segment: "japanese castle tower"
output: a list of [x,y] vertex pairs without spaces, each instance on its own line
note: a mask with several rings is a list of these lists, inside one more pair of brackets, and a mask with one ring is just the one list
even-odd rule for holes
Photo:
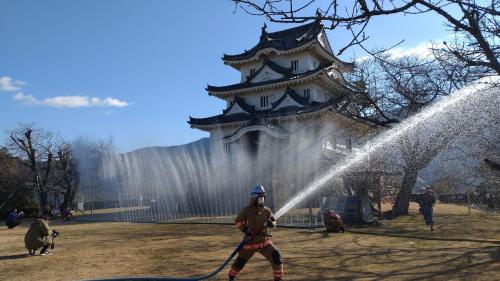
[[[264,26],[258,43],[250,49],[235,55],[223,55],[224,64],[228,65],[241,72],[241,82],[224,86],[208,85],[206,89],[209,95],[225,100],[227,105],[220,115],[203,118],[191,118],[188,122],[191,127],[210,132],[211,144],[224,154],[232,156],[242,149],[251,155],[258,155],[252,160],[245,159],[241,161],[236,157],[220,169],[231,174],[228,178],[236,178],[236,166],[243,162],[254,162],[243,173],[248,174],[247,181],[234,180],[233,184],[265,184],[274,206],[280,206],[283,202],[284,198],[288,198],[338,159],[347,155],[367,138],[367,132],[374,130],[374,125],[352,117],[347,111],[352,104],[345,102],[345,97],[355,94],[355,87],[344,79],[344,74],[353,71],[354,64],[339,60],[334,54],[320,20],[311,23],[276,32],[268,32]],[[310,143],[296,142],[297,135],[306,135]],[[348,180],[342,180],[341,185],[345,187]],[[262,155],[267,156],[267,160],[262,161]],[[295,151],[290,152],[289,147],[293,147]]]
[[340,60],[334,54],[320,20],[307,24],[276,32],[267,32],[265,24],[259,41],[253,48],[236,55],[223,55],[224,64],[228,65],[241,72],[241,82],[224,86],[208,85],[206,89],[209,95],[225,100],[228,106],[220,115],[204,118],[191,118],[188,122],[191,127],[209,132],[213,142],[221,144],[228,153],[233,145],[249,145],[264,135],[278,140],[289,138],[294,131],[291,124],[302,123],[310,127],[327,123],[346,128],[341,139],[337,136],[334,145],[344,148],[351,149],[361,122],[352,118],[338,110],[344,96],[352,94],[352,87],[343,79],[343,73],[352,71],[354,65]]

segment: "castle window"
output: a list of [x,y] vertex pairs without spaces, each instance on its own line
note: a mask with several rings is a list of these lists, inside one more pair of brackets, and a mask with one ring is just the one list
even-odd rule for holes
[[293,60],[291,63],[292,71],[297,71],[298,67],[298,60]]
[[261,96],[260,99],[260,106],[263,108],[268,106],[269,104],[269,96]]
[[250,69],[250,75],[254,75],[256,71],[256,69]]
[[310,98],[310,89],[305,89],[304,92],[304,97],[308,99]]

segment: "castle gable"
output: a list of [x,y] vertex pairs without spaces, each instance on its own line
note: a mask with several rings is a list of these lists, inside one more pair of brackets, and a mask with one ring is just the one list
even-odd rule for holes
[[254,112],[255,111],[255,107],[247,104],[243,99],[237,96],[236,96],[230,107],[224,110],[223,111],[223,115],[244,114],[250,114]]
[[286,91],[276,102],[272,103],[272,110],[275,111],[283,108],[290,107],[304,107],[308,105],[310,99],[300,96],[293,90],[289,88],[288,87]]
[[266,65],[259,71],[251,81],[252,83],[261,82],[269,80],[273,80],[280,79],[285,77],[284,75],[274,70],[270,67]]

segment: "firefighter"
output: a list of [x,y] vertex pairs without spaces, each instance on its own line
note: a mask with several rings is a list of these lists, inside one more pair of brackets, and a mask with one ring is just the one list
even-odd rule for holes
[[342,232],[343,234],[345,230],[344,227],[341,217],[331,209],[326,209],[324,213],[324,224],[326,232],[333,232],[337,233]]
[[432,231],[434,230],[433,225],[433,207],[436,201],[435,195],[430,186],[428,187],[421,188],[421,193],[417,195],[416,202],[420,205],[419,212],[423,215],[426,225],[430,226],[430,230]]
[[239,252],[237,258],[232,265],[229,272],[229,280],[236,280],[236,276],[243,268],[248,260],[257,252],[263,255],[271,264],[275,281],[281,281],[283,277],[283,266],[280,253],[270,239],[271,235],[267,231],[268,227],[276,227],[276,221],[270,209],[264,205],[264,201],[266,193],[263,186],[257,185],[251,192],[251,197],[250,204],[242,210],[235,220],[235,226],[245,233],[247,242]]
[[53,244],[53,238],[54,234],[49,225],[49,220],[48,215],[44,214],[39,218],[32,223],[25,236],[25,247],[28,249],[29,255],[34,255],[37,249],[41,248],[40,255],[44,256],[50,254],[48,250]]

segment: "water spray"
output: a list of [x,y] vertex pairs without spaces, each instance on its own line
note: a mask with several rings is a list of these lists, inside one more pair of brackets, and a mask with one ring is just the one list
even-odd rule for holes
[[[397,125],[393,128],[383,133],[367,143],[357,151],[348,159],[346,159],[338,164],[333,166],[318,178],[305,187],[304,191],[298,194],[290,200],[276,212],[275,217],[277,219],[286,213],[292,208],[305,199],[310,195],[322,187],[332,179],[339,176],[347,170],[367,159],[372,153],[382,148],[387,144],[391,143],[404,134],[413,129],[418,125],[429,120],[438,114],[463,101],[472,94],[484,94],[486,91],[480,92],[490,85],[488,83],[482,84],[478,83],[457,91],[451,95],[432,105],[426,109]],[[500,80],[497,75],[488,81],[497,82]]]

